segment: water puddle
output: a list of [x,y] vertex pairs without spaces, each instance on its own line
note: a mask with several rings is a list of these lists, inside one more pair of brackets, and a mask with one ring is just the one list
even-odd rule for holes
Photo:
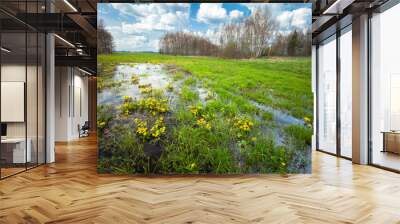
[[[154,64],[122,64],[115,67],[113,79],[115,81],[122,81],[121,87],[115,88],[105,89],[99,93],[98,98],[98,104],[108,104],[117,105],[123,102],[122,96],[129,96],[135,99],[139,99],[143,97],[140,91],[139,86],[151,86],[152,89],[166,89],[167,85],[171,82],[171,80],[166,71],[162,65]],[[132,77],[136,76],[138,77],[138,83],[132,85]],[[172,92],[165,91],[165,93],[168,98],[172,98]]]
[[275,121],[280,124],[287,125],[303,125],[305,124],[303,120],[301,119],[299,119],[287,113],[280,110],[275,109],[271,107],[259,103],[253,100],[250,100],[248,101],[259,109],[263,111],[272,113]]

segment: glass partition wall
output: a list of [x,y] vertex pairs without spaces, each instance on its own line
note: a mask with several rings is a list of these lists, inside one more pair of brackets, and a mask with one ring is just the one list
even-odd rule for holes
[[[45,59],[46,55],[45,48],[45,35],[1,10],[0,12],[0,45],[1,49],[0,64],[0,88],[1,92],[0,103],[1,138],[0,151],[0,178],[2,179],[15,174],[45,163]],[[34,13],[38,12],[40,1],[30,2],[29,3],[25,2],[18,2],[18,7],[21,11]],[[10,21],[14,24],[10,27]],[[6,3],[0,3],[0,8],[1,6]]]
[[319,43],[317,50],[317,142],[317,150],[340,156],[351,160],[352,155],[352,78],[352,27],[349,25],[334,35]]
[[400,171],[400,65],[398,56],[400,51],[400,34],[397,27],[400,20],[400,3],[381,13],[373,15],[371,19],[371,59],[370,104],[370,138],[371,142],[370,155],[370,162],[374,165],[398,171]]

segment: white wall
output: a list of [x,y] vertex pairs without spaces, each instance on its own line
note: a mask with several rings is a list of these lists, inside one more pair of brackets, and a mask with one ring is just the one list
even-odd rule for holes
[[79,138],[78,125],[83,125],[88,119],[88,78],[81,72],[78,69],[70,67],[56,67],[56,80],[55,84],[56,88],[55,95],[55,124],[56,128],[55,137],[55,141],[67,141]]
[[[3,64],[1,67],[1,82],[22,82],[26,83],[25,76],[28,71],[28,78],[27,99],[27,107],[28,136],[29,138],[30,130],[35,130],[35,138],[36,136],[36,123],[37,118],[36,111],[37,104],[36,93],[36,80],[32,80],[31,75],[34,74],[36,78],[36,66],[27,66],[19,64]],[[7,133],[8,137],[25,137],[25,122],[7,122]],[[2,110],[6,110],[9,108],[2,108]]]
[[55,141],[68,141],[69,124],[68,126],[69,108],[69,103],[68,105],[69,98],[68,94],[69,90],[70,79],[69,74],[69,67],[56,67],[55,70],[55,114],[54,112],[55,118]]

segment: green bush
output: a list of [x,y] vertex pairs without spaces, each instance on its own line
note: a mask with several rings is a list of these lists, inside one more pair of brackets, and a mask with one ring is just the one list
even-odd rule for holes
[[190,87],[184,86],[183,86],[181,90],[181,91],[180,95],[183,100],[187,102],[193,102],[199,99],[198,93],[197,93],[189,88]]
[[195,86],[197,82],[197,80],[193,77],[191,76],[189,77],[183,81],[183,85],[188,86]]
[[134,134],[130,124],[126,124],[116,123],[99,140],[99,151],[100,157],[98,165],[98,172],[103,173],[109,172],[119,174],[124,174],[141,173],[146,172],[146,168],[148,159],[143,150],[143,144],[140,143]]
[[291,142],[297,146],[303,148],[306,146],[307,146],[311,145],[312,131],[312,129],[308,127],[299,125],[291,125],[284,128],[284,131],[287,137],[289,142]]
[[287,150],[283,147],[276,147],[273,140],[268,137],[262,137],[253,144],[250,144],[249,146],[242,150],[241,154],[244,160],[244,171],[248,173],[287,173],[287,163],[288,159]]

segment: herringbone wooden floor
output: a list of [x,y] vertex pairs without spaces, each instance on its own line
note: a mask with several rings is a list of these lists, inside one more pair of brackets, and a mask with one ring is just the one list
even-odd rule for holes
[[380,223],[400,223],[400,175],[367,166],[352,165],[351,162],[321,153],[313,152],[313,174],[284,177],[276,175],[228,177],[141,177],[96,175],[96,138],[87,138],[80,141],[57,145],[57,163],[40,167],[10,178],[0,181],[0,223],[211,223]]

